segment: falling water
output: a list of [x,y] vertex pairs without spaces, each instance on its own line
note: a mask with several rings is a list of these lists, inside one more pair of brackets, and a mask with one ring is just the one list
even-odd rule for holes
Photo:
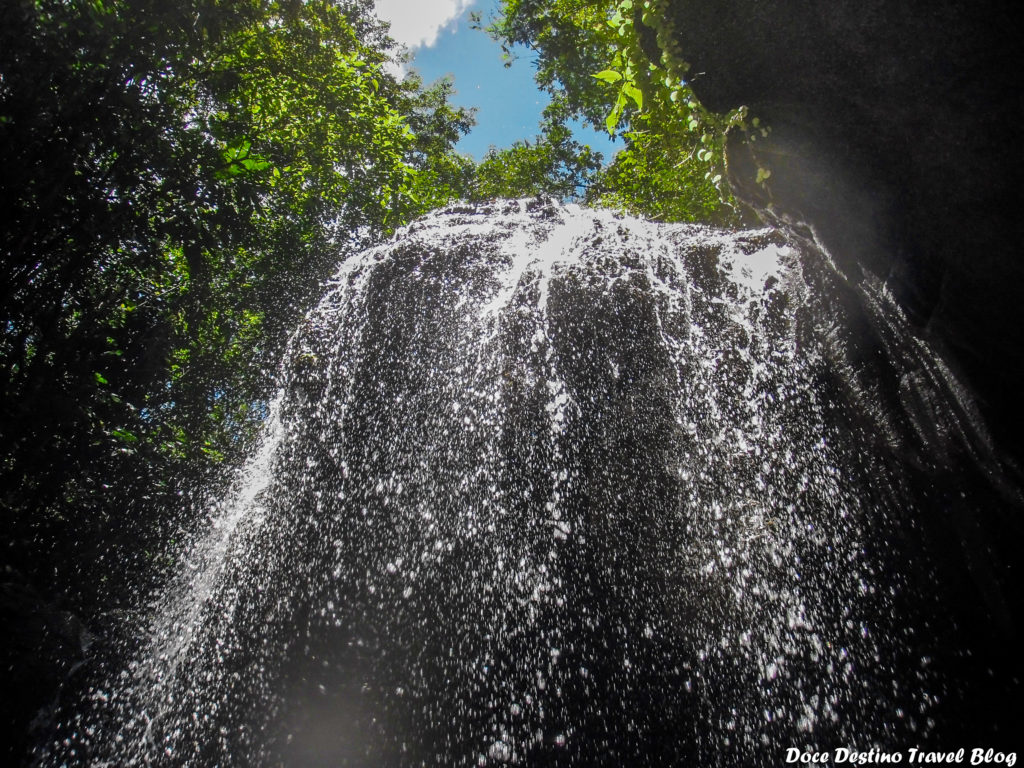
[[[917,743],[942,726],[944,700],[958,695],[957,681],[936,657],[955,635],[956,622],[942,620],[941,564],[925,520],[941,505],[946,528],[976,539],[979,522],[952,467],[966,464],[995,489],[1000,471],[968,397],[930,347],[912,333],[878,280],[848,281],[810,243],[787,242],[773,230],[733,233],[688,225],[660,225],[541,200],[442,210],[402,230],[391,241],[345,261],[291,342],[262,445],[155,606],[140,653],[91,689],[42,754],[42,764],[238,766],[529,765],[775,765],[787,748]],[[969,556],[966,569],[993,616],[1005,609],[985,558]]]

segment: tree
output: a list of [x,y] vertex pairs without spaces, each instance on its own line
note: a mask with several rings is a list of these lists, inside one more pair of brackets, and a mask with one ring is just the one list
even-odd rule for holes
[[475,170],[475,177],[469,196],[476,201],[499,197],[514,198],[541,195],[547,195],[563,199],[581,199],[595,178],[601,166],[602,156],[574,140],[571,132],[550,106],[546,113],[541,133],[534,142],[518,141],[506,149],[491,148]]
[[[0,144],[5,172],[0,180],[0,207],[7,221],[0,232],[0,420],[3,432],[0,450],[0,498],[10,531],[14,565],[30,574],[46,574],[54,592],[66,591],[81,607],[144,566],[130,567],[131,558],[145,558],[181,506],[174,478],[197,475],[242,452],[262,418],[272,368],[296,314],[348,244],[379,238],[424,210],[462,194],[469,170],[452,146],[472,123],[472,113],[449,106],[450,84],[424,88],[419,79],[398,80],[384,71],[393,47],[369,0],[190,0],[178,4],[145,0],[10,0],[0,12]],[[125,513],[141,498],[146,514]]]
[[722,116],[707,112],[696,100],[686,81],[687,65],[680,57],[663,0],[504,0],[500,13],[487,29],[513,55],[515,45],[526,45],[537,55],[537,82],[552,95],[554,110],[563,122],[574,117],[622,137],[626,145],[588,188],[585,200],[666,221],[701,221],[725,224],[737,222],[738,214],[725,185],[723,152],[725,132],[733,126],[747,128],[744,111]]

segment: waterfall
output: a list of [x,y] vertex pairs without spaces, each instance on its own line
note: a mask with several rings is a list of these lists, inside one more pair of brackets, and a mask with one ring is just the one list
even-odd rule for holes
[[[997,567],[984,557],[987,509],[1017,504],[968,395],[927,341],[913,334],[878,279],[849,280],[810,241],[787,240],[776,231],[726,232],[695,225],[666,225],[539,200],[443,209],[405,228],[386,243],[345,260],[291,341],[264,440],[141,626],[145,638],[123,667],[95,682],[39,755],[41,765],[178,766],[776,765],[788,748],[914,744],[949,733],[950,700],[966,700],[959,674],[975,661],[951,654],[973,609],[997,628],[1004,613]],[[950,611],[944,585],[955,582],[970,594]]]

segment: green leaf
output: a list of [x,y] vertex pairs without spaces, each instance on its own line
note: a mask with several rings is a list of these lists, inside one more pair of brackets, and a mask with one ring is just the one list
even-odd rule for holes
[[615,83],[622,79],[622,74],[612,69],[607,69],[592,75],[592,77],[596,78],[609,83]]
[[95,372],[94,374],[96,382],[102,385],[106,385],[110,382],[99,372]]
[[605,123],[609,135],[614,135],[615,128],[618,124],[624,108],[624,99],[621,94],[612,110],[606,118]]
[[641,90],[634,84],[627,82],[622,85],[622,92],[636,103],[638,109],[643,109],[643,95]]
[[137,435],[125,429],[114,429],[110,434],[114,437],[129,443],[137,442],[139,439]]
[[230,163],[239,159],[247,156],[251,147],[251,142],[244,137],[240,137],[233,140],[226,145],[223,154],[225,160]]
[[271,162],[261,159],[251,158],[247,158],[242,161],[242,165],[248,170],[253,171],[257,171],[264,170],[270,166]]

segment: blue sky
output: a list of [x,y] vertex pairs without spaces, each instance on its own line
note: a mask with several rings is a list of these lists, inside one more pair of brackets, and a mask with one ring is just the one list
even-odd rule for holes
[[[494,0],[376,0],[379,17],[392,22],[392,35],[415,53],[412,65],[428,83],[447,74],[453,74],[457,93],[453,100],[457,105],[478,107],[476,128],[458,144],[458,150],[480,160],[490,146],[507,147],[518,139],[532,139],[536,136],[542,110],[548,100],[533,82],[534,66],[529,51],[524,50],[510,68],[503,66],[501,47],[481,31],[470,29],[468,16],[471,11],[483,12],[485,21],[496,5]],[[577,139],[604,153],[606,163],[616,148],[606,135],[578,126]]]

